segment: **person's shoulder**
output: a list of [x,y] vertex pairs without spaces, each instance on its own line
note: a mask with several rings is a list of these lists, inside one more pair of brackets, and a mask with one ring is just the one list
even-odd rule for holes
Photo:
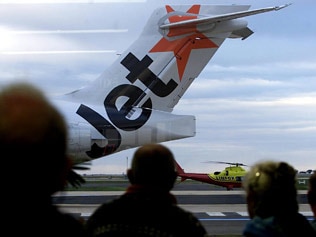
[[119,210],[123,210],[126,211],[129,204],[125,202],[121,195],[120,197],[119,197],[103,203],[95,209],[93,213],[90,216],[88,220],[88,222],[91,222],[91,220],[96,219],[102,218],[103,219],[114,217],[115,216],[122,212]]
[[187,210],[177,205],[172,205],[172,210],[173,210],[170,214],[171,221],[172,220],[176,220],[176,222],[180,224],[179,230],[180,229],[185,233],[184,236],[188,234],[196,236],[206,236],[207,233],[206,230],[200,221],[194,214],[194,213]]
[[36,218],[36,225],[39,228],[33,228],[34,232],[46,230],[44,235],[49,237],[52,236],[73,236],[82,237],[87,236],[84,226],[84,219],[80,220],[80,218],[70,214],[57,211],[53,209],[53,210],[45,212],[42,216],[41,213],[37,213],[37,217],[33,215],[32,218]]
[[73,236],[85,236],[84,221],[80,216],[76,217],[67,213],[60,213],[60,215],[58,219],[55,219],[55,224],[56,228],[58,225],[62,231],[61,233],[65,234],[69,234]]
[[199,219],[191,212],[177,205],[172,205],[170,209],[170,215],[171,219],[177,219],[180,223],[182,222],[185,226],[185,223],[189,225],[191,224],[195,225],[199,225],[200,223]]
[[316,231],[316,219],[315,219],[310,222],[315,231]]

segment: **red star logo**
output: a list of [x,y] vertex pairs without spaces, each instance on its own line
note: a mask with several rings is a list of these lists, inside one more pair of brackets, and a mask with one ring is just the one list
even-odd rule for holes
[[[169,37],[191,33],[196,32],[185,37],[170,41],[163,37],[149,52],[167,52],[172,51],[176,57],[179,77],[181,82],[181,80],[192,49],[210,48],[219,47],[215,43],[210,40],[197,30],[195,26],[194,27],[183,29],[171,29],[168,34]],[[179,22],[184,20],[195,19],[198,17],[196,16],[183,16],[175,15],[169,17],[170,23]],[[200,5],[193,5],[186,13],[198,14],[200,10]],[[175,11],[171,7],[167,5],[166,9],[168,13]]]

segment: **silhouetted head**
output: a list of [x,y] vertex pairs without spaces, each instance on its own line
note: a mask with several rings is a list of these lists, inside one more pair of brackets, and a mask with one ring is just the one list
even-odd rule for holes
[[166,147],[160,144],[147,144],[137,149],[133,157],[131,167],[128,171],[128,175],[129,179],[132,184],[136,184],[153,187],[159,189],[167,191],[171,190],[175,182],[177,176],[175,162],[174,157],[171,151]]
[[266,161],[255,164],[246,175],[243,182],[243,188],[245,189],[247,197],[248,211],[251,218],[256,215],[265,218],[271,216],[278,216],[296,213],[298,210],[296,182],[296,172],[294,168],[285,162]]
[[[7,156],[2,158],[2,166],[9,170],[14,177],[6,181],[10,185],[18,189],[24,188],[32,192],[36,191],[38,194],[49,195],[64,188],[67,173],[70,168],[70,161],[66,155],[67,128],[62,117],[55,107],[46,99],[40,90],[29,84],[23,83],[18,83],[5,87],[0,93],[0,151]],[[9,180],[17,180],[21,183],[13,183]]]

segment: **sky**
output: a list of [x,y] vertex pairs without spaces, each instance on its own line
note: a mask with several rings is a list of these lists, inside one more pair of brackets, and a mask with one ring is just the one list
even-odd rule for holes
[[[235,39],[227,39],[220,48],[174,109],[173,113],[196,116],[196,137],[162,143],[171,149],[174,155],[186,172],[206,173],[224,169],[225,165],[213,163],[204,163],[209,161],[236,162],[251,165],[263,160],[275,160],[288,162],[298,170],[316,169],[316,29],[315,0],[273,0],[204,0],[199,1],[179,0],[166,1],[162,0],[138,0],[132,1],[108,0],[28,1],[0,0],[0,87],[18,80],[25,80],[35,84],[50,96],[71,92],[88,84],[96,78],[137,38],[151,13],[155,8],[168,4],[240,4],[251,5],[251,9],[274,6],[293,3],[282,10],[247,17],[248,26],[255,33],[245,40]],[[83,173],[92,174],[119,174],[127,172],[135,148],[92,161],[89,170]]]

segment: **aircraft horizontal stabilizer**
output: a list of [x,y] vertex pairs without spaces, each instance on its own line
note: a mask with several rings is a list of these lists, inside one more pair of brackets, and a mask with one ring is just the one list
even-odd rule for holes
[[[169,29],[171,29],[181,27],[185,28],[188,27],[192,27],[201,24],[205,25],[208,24],[208,25],[230,20],[241,18],[247,16],[258,14],[271,11],[277,11],[290,5],[292,4],[287,4],[280,6],[270,7],[252,10],[243,11],[230,13],[211,16],[199,16],[195,19],[191,19],[183,21],[178,22],[168,23],[160,25],[160,29],[164,30]],[[183,14],[186,15],[186,13]]]

